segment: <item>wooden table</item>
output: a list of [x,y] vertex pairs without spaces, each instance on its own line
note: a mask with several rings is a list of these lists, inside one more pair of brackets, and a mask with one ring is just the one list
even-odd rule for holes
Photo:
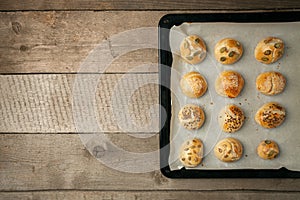
[[[300,10],[300,2],[295,0],[254,0],[250,1],[236,0],[204,0],[200,1],[192,0],[187,3],[177,0],[154,1],[150,0],[115,1],[77,0],[68,1],[10,0],[1,0],[0,5],[0,145],[0,199],[181,199],[278,199],[300,199],[300,179],[214,179],[176,180],[165,178],[160,172],[157,163],[154,171],[142,173],[129,173],[118,171],[102,164],[86,150],[79,137],[73,115],[73,87],[76,76],[86,76],[87,79],[100,71],[93,70],[77,75],[80,65],[92,50],[102,41],[109,41],[110,37],[124,31],[142,27],[156,27],[160,18],[167,13],[196,12],[241,12],[295,10]],[[130,70],[141,64],[156,64],[158,59],[157,50],[149,48],[130,52],[117,58],[109,48],[115,60],[103,74],[97,92],[96,98],[98,118],[107,137],[114,143],[125,150],[140,153],[158,150],[158,116],[157,107],[152,107],[158,103],[158,86],[154,84],[147,84],[137,90],[130,99],[131,114],[138,125],[149,123],[149,109],[152,108],[151,118],[157,124],[142,132],[153,136],[144,139],[134,136],[142,133],[128,127],[126,134],[116,123],[111,105],[111,94],[117,82],[125,74],[130,78],[121,85],[124,89],[124,94],[120,94],[120,98],[126,93],[126,89],[134,86],[137,80],[151,79],[158,82],[158,70],[156,65],[133,72]],[[90,134],[84,131],[80,134]]]

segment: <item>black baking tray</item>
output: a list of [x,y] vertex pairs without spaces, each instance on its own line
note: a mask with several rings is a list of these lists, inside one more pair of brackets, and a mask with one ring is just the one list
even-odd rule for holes
[[185,22],[227,22],[250,23],[277,22],[293,22],[300,21],[300,12],[263,12],[261,13],[225,13],[183,14],[169,14],[162,17],[159,22],[159,81],[160,85],[159,89],[160,103],[160,112],[159,110],[160,118],[160,166],[162,174],[170,178],[300,178],[300,172],[296,171],[292,171],[285,168],[275,169],[249,169],[227,170],[222,169],[218,170],[194,170],[182,168],[183,169],[171,171],[169,165],[168,161],[170,150],[169,141],[170,143],[170,131],[171,109],[171,100],[170,81],[171,75],[172,55],[169,43],[169,36],[170,28],[175,25],[177,26]]

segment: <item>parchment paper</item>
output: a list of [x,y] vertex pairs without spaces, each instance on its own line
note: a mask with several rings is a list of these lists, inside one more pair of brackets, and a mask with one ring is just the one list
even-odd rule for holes
[[[292,170],[300,171],[300,133],[299,129],[300,123],[300,22],[294,22],[292,23],[261,23],[257,24],[251,23],[185,23],[179,26],[172,27],[170,33],[170,44],[173,55],[172,74],[171,72],[172,108],[170,150],[169,163],[172,170],[179,169],[183,167],[178,158],[180,148],[183,142],[194,137],[201,139],[204,145],[204,158],[201,164],[194,169],[275,169],[283,167]],[[254,54],[254,50],[258,42],[268,36],[274,36],[283,39],[285,43],[285,52],[283,58],[271,65],[265,65],[255,60]],[[219,73],[225,70],[233,70],[239,72],[244,77],[245,85],[242,92],[237,98],[231,99],[219,96],[215,91],[214,84]],[[286,108],[286,120],[282,125],[274,129],[266,129],[258,125],[254,120],[254,116],[257,110],[265,103],[271,101],[277,102]],[[202,63],[195,65],[191,65],[182,60],[179,49],[181,41],[187,36],[192,34],[196,34],[203,38],[207,47],[207,56]],[[219,40],[228,37],[233,38],[241,42],[244,48],[244,53],[240,60],[232,65],[222,65],[216,61],[213,54],[214,46]],[[243,126],[238,132],[232,133],[228,133],[222,132],[217,121],[218,114],[223,107],[229,103],[233,103],[242,108],[246,117],[246,120]],[[255,80],[258,75],[267,71],[277,71],[283,74],[287,80],[287,84],[283,93],[275,96],[266,96],[258,92],[255,87]],[[214,155],[213,148],[218,141],[227,137],[233,137],[238,139],[242,142],[244,149],[243,157],[239,161],[231,163],[225,163],[218,160]],[[208,90],[205,95],[197,99],[188,98],[181,91],[179,84],[181,76],[190,71],[198,71],[206,78],[208,85]],[[190,131],[183,128],[179,123],[177,115],[181,107],[189,103],[200,105],[203,108],[206,115],[206,120],[203,126],[197,131]],[[267,139],[271,139],[276,141],[280,149],[280,156],[273,160],[264,160],[257,156],[256,151],[257,146],[261,141]]]

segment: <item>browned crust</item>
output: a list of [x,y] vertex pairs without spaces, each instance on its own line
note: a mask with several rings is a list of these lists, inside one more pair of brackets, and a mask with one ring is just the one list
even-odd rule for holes
[[257,112],[255,116],[255,121],[260,125],[265,128],[275,128],[279,126],[284,122],[286,115],[285,109],[282,106],[275,102],[271,102],[264,104]]
[[218,120],[222,130],[225,132],[229,133],[233,133],[239,130],[242,126],[244,124],[245,118],[244,114],[241,108],[235,105],[231,104],[226,106],[222,109],[219,115],[219,119]]
[[242,75],[237,72],[233,71],[223,71],[218,77],[216,80],[215,85],[215,89],[216,91],[219,95],[231,98],[234,98],[238,96],[242,90],[244,86],[244,80],[242,76]]
[[182,144],[180,151],[179,159],[182,164],[187,167],[195,167],[199,165],[202,161],[203,155],[203,144],[201,140],[196,138],[192,138],[194,139],[188,140]]
[[238,160],[242,157],[243,151],[243,147],[240,141],[234,138],[226,138],[218,142],[214,149],[214,153],[216,157],[220,160],[224,162],[233,162]]
[[205,120],[205,115],[203,110],[199,106],[191,104],[186,104],[188,105],[183,106],[180,111],[179,110],[178,117],[180,122],[183,127],[189,130],[195,130],[201,128]]
[[216,60],[220,63],[228,65],[228,64],[232,64],[238,61],[241,57],[243,53],[243,49],[242,44],[238,41],[234,39],[230,38],[225,38],[221,40],[215,45],[214,53]]
[[180,50],[181,56],[187,63],[192,64],[197,64],[201,62],[205,59],[206,55],[206,47],[205,43],[202,38],[196,35],[189,35],[191,36],[187,36],[181,43],[180,46]]
[[207,90],[207,83],[205,78],[200,73],[196,72],[190,72],[186,74],[181,78],[180,85],[182,92],[187,96],[193,98],[198,98],[205,94],[205,93]]
[[262,39],[257,45],[254,52],[254,55],[257,61],[258,61],[265,64],[269,64],[273,63],[277,61],[283,56],[284,52],[284,46],[285,46],[284,42],[280,38],[274,37],[269,37]]
[[275,95],[280,93],[283,92],[284,89],[286,84],[286,80],[284,76],[280,73],[271,71],[272,72],[266,72],[259,75],[256,79],[256,86],[257,90],[266,95]]
[[274,159],[279,156],[278,155],[280,151],[278,146],[276,142],[272,140],[264,140],[258,145],[257,150],[257,154],[263,159],[270,160]]

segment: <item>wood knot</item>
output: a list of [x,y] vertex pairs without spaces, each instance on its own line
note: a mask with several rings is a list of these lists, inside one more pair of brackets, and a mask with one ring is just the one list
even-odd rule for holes
[[12,22],[12,30],[18,35],[19,35],[22,27],[20,23],[18,22]]
[[23,45],[20,46],[20,51],[27,51],[29,48],[27,46]]
[[100,158],[104,156],[105,152],[105,149],[101,146],[95,146],[93,149],[93,153],[92,151],[93,155],[97,158]]

